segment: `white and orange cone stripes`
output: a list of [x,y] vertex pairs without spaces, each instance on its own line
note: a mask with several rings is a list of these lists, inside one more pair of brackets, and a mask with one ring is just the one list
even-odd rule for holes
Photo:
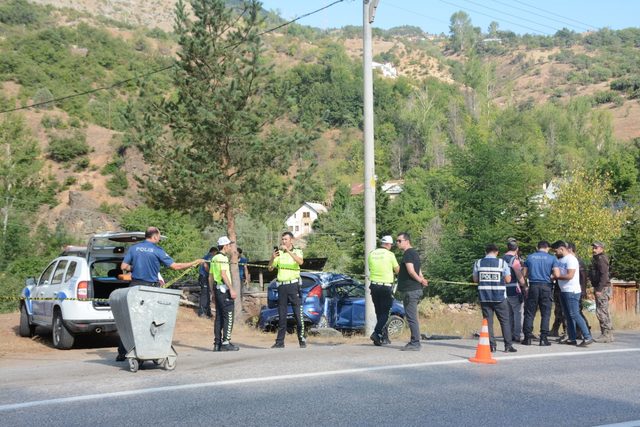
[[475,357],[469,359],[469,361],[476,363],[492,364],[496,364],[497,360],[492,358],[490,345],[490,341],[488,329],[488,324],[487,319],[483,319],[481,331]]

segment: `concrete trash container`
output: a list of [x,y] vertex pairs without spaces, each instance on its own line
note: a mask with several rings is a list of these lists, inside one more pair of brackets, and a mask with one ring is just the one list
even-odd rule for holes
[[165,369],[173,370],[176,364],[177,354],[172,345],[172,339],[175,326],[181,291],[177,290],[145,286],[135,286],[127,288],[118,289],[112,292],[109,299],[115,322],[122,342],[127,352],[126,357],[131,371],[136,372],[141,364],[148,359],[158,365],[162,364]]

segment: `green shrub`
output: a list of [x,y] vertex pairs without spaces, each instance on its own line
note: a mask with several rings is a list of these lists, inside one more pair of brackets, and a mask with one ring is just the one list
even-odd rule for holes
[[52,128],[61,129],[65,127],[64,123],[59,117],[47,115],[44,115],[41,121],[41,125],[45,128],[49,129]]
[[85,157],[82,157],[76,162],[74,170],[77,171],[81,171],[85,170],[89,167],[90,163],[89,159]]
[[81,190],[84,191],[89,191],[93,189],[94,188],[93,185],[89,182],[84,182],[80,187]]
[[33,104],[41,104],[43,105],[38,105],[37,109],[49,109],[55,106],[51,102],[54,98],[50,90],[46,88],[41,88],[34,94],[33,99]]
[[38,18],[38,9],[25,0],[11,0],[0,6],[0,22],[10,25],[28,25],[37,22]]
[[70,176],[66,177],[62,187],[64,191],[65,190],[67,189],[71,186],[77,183],[77,178],[74,176]]
[[126,175],[123,171],[117,170],[113,175],[107,182],[106,185],[110,195],[115,197],[124,195],[126,190],[128,187],[128,183]]
[[72,136],[62,137],[53,137],[49,145],[48,151],[50,159],[60,162],[65,162],[89,153],[90,149],[86,141],[86,136],[79,132],[75,132]]
[[119,204],[111,204],[104,202],[102,202],[97,210],[108,215],[116,216],[120,216],[123,211],[123,206]]

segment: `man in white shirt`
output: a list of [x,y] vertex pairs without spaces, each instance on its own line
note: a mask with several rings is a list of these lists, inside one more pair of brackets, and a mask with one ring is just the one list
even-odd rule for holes
[[581,329],[584,340],[577,346],[585,347],[594,342],[587,326],[584,320],[580,314],[580,297],[582,292],[579,279],[579,263],[576,257],[569,251],[567,242],[562,241],[557,241],[553,245],[557,255],[561,256],[559,261],[560,265],[560,274],[556,276],[558,280],[561,292],[561,301],[567,323],[567,331],[569,339],[564,344],[576,345],[576,325]]

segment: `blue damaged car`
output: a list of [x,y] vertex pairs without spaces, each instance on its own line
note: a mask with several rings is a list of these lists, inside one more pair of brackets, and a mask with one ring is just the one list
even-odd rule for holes
[[[303,313],[303,320],[307,326],[316,327],[329,327],[343,331],[364,331],[365,319],[364,297],[365,293],[364,285],[356,280],[344,274],[330,273],[311,273],[301,272],[301,290]],[[258,327],[263,330],[268,331],[277,329],[279,317],[278,312],[278,294],[275,280],[268,285],[267,300],[267,306],[262,307],[259,318]],[[405,313],[403,305],[400,301],[394,299],[387,328],[390,337],[398,336],[405,327]],[[294,325],[293,311],[289,305],[287,318],[289,325]]]

